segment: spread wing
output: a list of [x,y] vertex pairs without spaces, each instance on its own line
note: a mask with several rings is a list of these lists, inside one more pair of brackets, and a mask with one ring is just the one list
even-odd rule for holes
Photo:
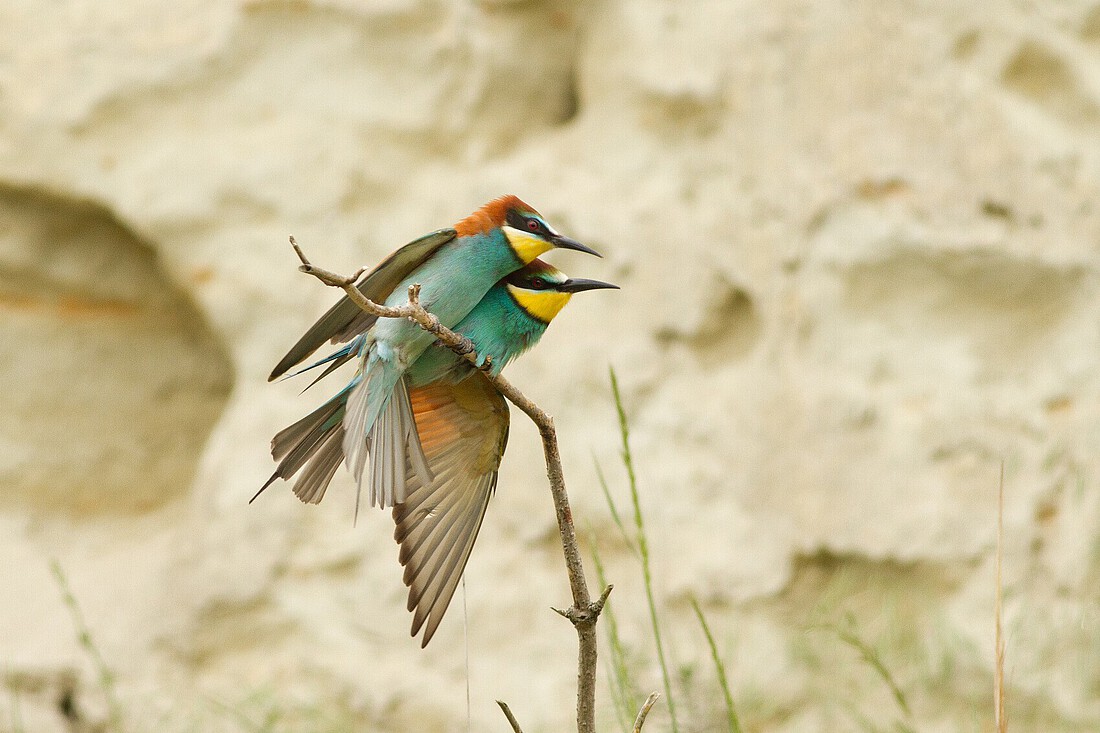
[[[277,364],[269,377],[269,381],[274,380],[307,357],[327,341],[334,343],[344,342],[368,330],[377,318],[364,312],[345,295],[309,329]],[[402,247],[387,257],[365,276],[357,286],[364,296],[376,303],[382,303],[393,291],[395,287],[441,247],[455,238],[455,229],[442,229],[424,236]]]
[[471,372],[471,376],[456,384],[435,383],[409,391],[420,440],[435,480],[424,485],[417,472],[409,472],[407,501],[394,507],[395,537],[400,546],[399,559],[405,569],[403,579],[409,589],[408,608],[414,615],[411,632],[414,637],[424,628],[422,646],[426,646],[438,628],[464,570],[497,480],[497,471],[507,440],[510,413],[503,397],[481,372]]

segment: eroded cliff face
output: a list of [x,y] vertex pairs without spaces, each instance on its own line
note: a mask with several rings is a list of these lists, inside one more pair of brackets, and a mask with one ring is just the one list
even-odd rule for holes
[[[903,721],[922,731],[988,728],[996,494],[1001,463],[1006,473],[1005,568],[1011,714],[1025,730],[1093,730],[1100,726],[1100,298],[1100,4],[808,2],[256,2],[20,3],[0,7],[0,386],[0,527],[0,656],[8,689],[0,729],[83,730],[108,716],[90,655],[78,645],[49,562],[58,560],[105,661],[118,673],[118,700],[131,730],[247,730],[245,720],[278,720],[283,729],[465,730],[467,637],[473,730],[502,729],[493,699],[508,700],[528,731],[566,730],[572,717],[573,631],[547,608],[568,600],[536,433],[517,415],[498,489],[466,576],[467,629],[458,602],[426,652],[411,640],[389,517],[370,512],[352,527],[353,486],[341,473],[323,506],[303,507],[279,484],[252,507],[245,503],[270,472],[269,437],[321,397],[264,381],[273,363],[335,296],[297,270],[285,237],[293,233],[319,265],[350,271],[508,191],[523,196],[562,230],[606,253],[604,262],[558,252],[550,258],[570,274],[616,281],[624,290],[577,297],[533,354],[509,369],[514,382],[556,415],[577,521],[607,563],[618,621],[643,689],[658,688],[639,575],[597,488],[594,455],[621,505],[628,503],[606,370],[614,365],[625,393],[669,652],[681,674],[681,717],[700,730],[720,725],[721,711],[689,600],[703,601],[749,730],[842,730]],[[850,639],[874,646],[913,711],[909,718]],[[600,718],[610,730],[614,716],[604,692]],[[646,728],[664,726],[660,706]]]

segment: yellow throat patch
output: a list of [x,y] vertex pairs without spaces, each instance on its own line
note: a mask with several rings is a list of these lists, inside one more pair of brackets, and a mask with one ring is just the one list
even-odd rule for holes
[[517,303],[532,317],[547,324],[557,315],[570,299],[572,294],[552,290],[536,291],[519,288],[510,284],[506,287]]
[[531,235],[513,227],[505,225],[502,228],[514,252],[525,265],[530,263],[539,256],[554,247],[543,239]]

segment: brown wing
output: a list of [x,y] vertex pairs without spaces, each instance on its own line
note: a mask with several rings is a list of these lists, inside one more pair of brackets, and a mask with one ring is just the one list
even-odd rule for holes
[[[277,364],[269,377],[269,381],[274,380],[307,357],[326,342],[339,343],[347,341],[370,328],[377,318],[364,312],[345,295],[314,324],[307,331]],[[383,302],[393,291],[395,287],[441,247],[455,238],[455,229],[443,229],[431,233],[405,245],[387,257],[365,276],[357,287],[369,299],[377,303]]]
[[407,500],[394,508],[395,538],[400,546],[399,560],[405,568],[403,580],[409,588],[408,608],[414,615],[411,632],[414,637],[424,628],[422,646],[426,646],[436,631],[454,593],[472,549],[497,480],[497,471],[507,440],[509,413],[506,401],[481,372],[472,372],[470,377],[457,384],[438,383],[411,390],[410,398],[422,446],[435,480],[425,486],[416,472],[409,472]]

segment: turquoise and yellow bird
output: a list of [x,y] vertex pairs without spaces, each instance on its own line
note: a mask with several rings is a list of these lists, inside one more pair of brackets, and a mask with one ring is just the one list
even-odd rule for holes
[[[509,410],[504,398],[482,371],[437,342],[426,349],[404,374],[403,380],[429,478],[416,471],[408,472],[405,498],[392,508],[405,583],[409,587],[408,610],[413,612],[412,636],[424,629],[422,646],[426,646],[437,629],[463,573],[495,485],[508,434]],[[595,280],[572,279],[538,259],[498,282],[454,329],[472,341],[483,366],[489,358],[488,371],[495,376],[513,359],[537,343],[550,322],[576,292],[617,286]],[[272,454],[280,462],[273,477],[289,478],[302,471],[293,491],[303,502],[319,503],[342,457],[349,396],[353,389],[351,384],[311,414],[280,432],[272,442]],[[329,364],[322,377],[360,347],[355,342],[307,368]]]
[[[311,327],[274,368],[268,380],[281,376],[327,342],[351,344],[333,356],[335,366],[356,357],[361,362],[358,377],[348,388],[341,448],[328,443],[315,447],[326,457],[324,468],[344,457],[361,491],[367,456],[371,455],[368,497],[372,506],[389,507],[406,500],[409,466],[427,484],[434,478],[415,429],[410,400],[402,375],[434,341],[434,336],[405,319],[379,319],[363,312],[346,295]],[[420,283],[420,303],[447,327],[453,327],[466,317],[495,283],[553,248],[571,249],[599,256],[594,250],[555,231],[534,209],[511,194],[492,200],[451,228],[433,232],[401,248],[368,273],[356,287],[370,300],[392,306],[406,303],[408,285]],[[307,494],[318,476],[307,470],[295,488]]]

